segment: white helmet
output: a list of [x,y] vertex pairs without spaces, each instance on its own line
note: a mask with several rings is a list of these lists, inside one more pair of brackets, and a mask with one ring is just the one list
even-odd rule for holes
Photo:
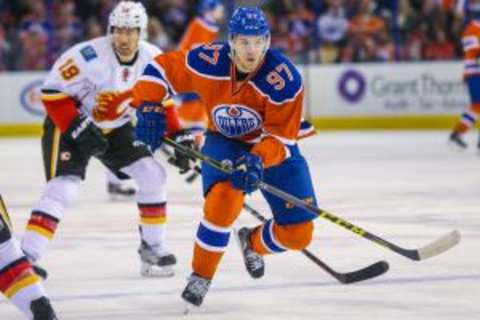
[[120,1],[111,13],[109,17],[109,21],[108,32],[111,33],[113,27],[138,28],[140,29],[140,38],[145,39],[147,35],[147,30],[148,17],[144,6],[140,2],[126,1]]

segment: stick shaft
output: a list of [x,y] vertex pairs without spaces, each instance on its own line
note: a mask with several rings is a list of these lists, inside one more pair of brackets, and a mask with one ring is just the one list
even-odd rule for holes
[[[321,217],[349,231],[354,233],[404,257],[417,261],[423,259],[418,250],[411,250],[403,248],[376,235],[360,227],[355,225],[344,219],[334,214],[321,209],[306,202],[292,195],[262,181],[260,181],[258,187],[263,190],[295,205],[316,214]],[[180,151],[207,163],[213,167],[225,173],[229,174],[233,172],[232,168],[215,159],[209,157],[195,150],[180,145],[168,138],[164,138],[166,143],[176,148]],[[439,254],[455,245],[459,240],[459,234],[446,238],[452,238],[452,240],[447,240],[445,244],[436,250],[433,254],[429,254],[428,258]],[[435,247],[435,245],[430,245],[430,247]]]

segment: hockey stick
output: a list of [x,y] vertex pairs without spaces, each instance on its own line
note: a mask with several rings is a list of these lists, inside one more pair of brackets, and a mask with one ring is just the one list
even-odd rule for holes
[[[341,273],[334,270],[328,265],[321,260],[307,249],[300,250],[306,257],[336,279],[343,284],[348,284],[362,281],[377,277],[387,272],[389,268],[388,262],[384,261],[380,261],[366,267],[362,269],[346,273]],[[249,205],[244,202],[243,208],[253,216],[262,222],[266,222],[267,220],[263,215]],[[201,168],[197,164],[193,168],[194,173],[201,175]],[[170,152],[170,157],[174,156]]]
[[[200,176],[201,172],[200,168],[199,167],[197,171],[197,167],[195,167],[192,173],[188,174],[185,178],[184,180],[189,184],[191,184]],[[168,163],[173,164],[171,161],[171,160],[174,156],[172,152],[169,149],[165,148],[163,145],[159,148],[166,158]]]
[[[259,188],[276,196],[295,205],[318,215],[323,218],[375,243],[383,247],[412,260],[417,261],[422,260],[436,256],[448,250],[456,245],[460,242],[461,236],[458,230],[453,231],[436,240],[425,246],[418,249],[406,249],[399,246],[365,230],[331,213],[310,204],[290,194],[276,188],[260,180],[258,186]],[[233,169],[229,166],[219,161],[209,157],[197,151],[178,144],[169,138],[165,138],[164,141],[175,148],[184,153],[207,163],[213,167],[225,173],[231,174]]]
[[[325,263],[318,258],[312,253],[307,249],[302,249],[301,252],[308,258],[313,262],[319,266],[336,279],[340,282],[344,284],[348,284],[361,281],[367,280],[381,275],[388,271],[389,267],[388,263],[385,261],[380,261],[366,267],[362,269],[350,272],[345,273],[341,273],[334,270]],[[253,216],[262,222],[266,222],[268,220],[256,210],[249,206],[248,204],[244,203],[243,208]]]
[[[165,107],[174,107],[182,105],[189,102],[200,101],[200,98],[198,94],[194,92],[186,92],[180,93],[175,95],[168,99],[167,99],[160,104]],[[191,184],[199,177],[200,173],[194,170],[193,172],[185,177],[185,182]],[[172,159],[173,155],[171,151],[161,146],[160,150],[166,157],[170,164],[170,159]]]
[[0,213],[1,217],[0,222],[1,224],[3,220],[6,225],[7,226],[4,226],[0,225],[0,231],[5,227],[11,230],[12,228],[12,223],[8,212],[4,201],[1,195],[0,196]]

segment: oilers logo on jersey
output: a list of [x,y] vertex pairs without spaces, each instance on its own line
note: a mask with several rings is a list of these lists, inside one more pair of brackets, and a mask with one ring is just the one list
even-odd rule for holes
[[233,104],[222,104],[213,108],[212,113],[212,119],[217,129],[225,136],[231,138],[240,137],[261,128],[262,124],[261,116],[254,110],[243,105]]

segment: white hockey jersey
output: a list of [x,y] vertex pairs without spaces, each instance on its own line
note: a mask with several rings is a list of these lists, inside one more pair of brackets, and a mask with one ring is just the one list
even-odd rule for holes
[[[138,78],[142,73],[146,65],[156,56],[162,52],[157,47],[144,41],[140,41],[137,59],[131,65],[121,64],[114,53],[110,36],[105,36],[77,44],[65,52],[55,63],[44,83],[42,90],[48,90],[59,91],[73,98],[80,106],[81,112],[90,117],[99,128],[116,128],[130,121],[133,116],[132,110],[124,113],[122,117],[114,121],[96,122],[92,116],[92,111],[96,104],[96,97],[103,92],[110,91],[118,91],[123,92],[131,89]],[[126,107],[129,101],[124,101]]]

